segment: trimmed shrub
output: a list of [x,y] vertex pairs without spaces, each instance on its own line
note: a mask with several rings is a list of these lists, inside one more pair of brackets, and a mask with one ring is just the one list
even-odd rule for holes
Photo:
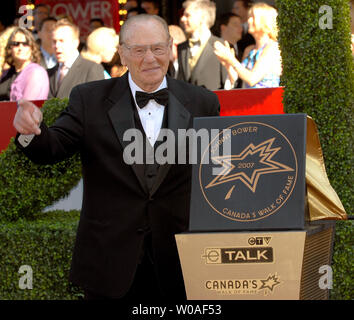
[[330,292],[331,299],[342,300],[340,299],[351,300],[354,298],[353,274],[354,266],[354,221],[340,221],[336,223],[336,229],[337,229],[334,242],[333,267],[333,273],[334,279],[333,284],[333,288]]
[[[281,85],[285,86],[283,101],[287,113],[305,112],[315,120],[318,127],[327,172],[330,182],[338,194],[348,214],[352,213],[353,201],[352,187],[354,182],[353,167],[353,140],[354,68],[351,52],[349,4],[348,0],[329,0],[325,2],[318,0],[276,0],[278,11],[279,41],[282,56],[283,70]],[[351,276],[353,268],[352,262],[353,246],[353,224],[349,221],[337,222],[333,262],[334,288],[331,294],[331,298],[340,299],[354,299],[353,282]]]
[[319,24],[325,13],[319,13],[324,1],[314,0],[301,0],[297,1],[287,0],[276,1],[279,12],[278,22],[279,26],[279,44],[281,49],[283,65],[283,74],[280,83],[285,86],[283,101],[287,112],[292,113],[304,112],[313,117],[318,127],[328,175],[332,185],[340,197],[347,211],[350,212],[353,204],[353,194],[351,188],[353,184],[353,151],[352,143],[353,139],[354,67],[351,51],[349,5],[347,0],[326,0],[326,5],[332,8],[333,18],[333,29],[322,29]]
[[[45,213],[41,213],[43,209],[68,194],[81,178],[81,164],[79,154],[53,165],[39,165],[32,163],[16,146],[12,138],[8,148],[0,154],[0,222],[0,268],[1,272],[0,283],[0,299],[51,299],[78,299],[83,295],[78,288],[70,286],[68,279],[73,246],[79,215],[79,211],[66,212],[56,211]],[[67,105],[69,99],[52,99],[45,102],[42,108],[44,121],[50,126],[57,118]],[[31,266],[33,273],[33,289],[20,289],[19,284],[20,275],[19,268],[24,265]]]
[[[78,299],[82,297],[83,293],[77,288],[69,284],[68,279],[73,247],[79,215],[79,211],[53,211],[48,213],[38,214],[36,221],[30,221],[22,219],[17,221],[0,225],[0,268],[1,272],[0,283],[0,300],[67,300]],[[27,266],[31,267],[33,276],[32,289],[21,289],[20,281],[22,277],[29,276],[27,272],[19,273],[20,266]],[[23,282],[28,285],[28,282]]]
[[[7,149],[0,154],[0,221],[15,221],[21,218],[34,219],[36,214],[40,212],[46,207],[64,196],[68,195],[70,191],[79,181],[81,177],[81,166],[79,153],[68,159],[53,165],[38,165],[30,161],[16,146],[13,138]],[[47,125],[51,125],[67,105],[69,99],[52,99],[45,102],[42,108],[44,121]]]

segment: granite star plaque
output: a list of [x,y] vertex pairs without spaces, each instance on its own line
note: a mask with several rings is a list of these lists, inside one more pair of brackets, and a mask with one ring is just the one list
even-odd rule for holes
[[192,178],[192,189],[190,211],[190,231],[251,230],[303,229],[305,221],[305,194],[306,114],[286,114],[284,115],[271,115],[199,118],[194,119],[194,127],[195,131],[207,129],[210,134],[209,144],[207,146],[200,144],[196,146],[199,155],[197,163],[193,165]]

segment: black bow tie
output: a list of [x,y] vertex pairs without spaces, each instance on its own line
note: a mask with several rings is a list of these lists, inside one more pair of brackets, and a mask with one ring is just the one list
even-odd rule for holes
[[165,88],[153,93],[149,93],[138,91],[136,91],[135,95],[136,101],[139,107],[140,108],[144,108],[148,103],[150,99],[154,99],[158,104],[162,105],[167,106],[168,100],[168,90],[169,89]]
[[190,47],[197,46],[201,46],[201,42],[198,38],[198,40],[193,39],[189,39],[189,45]]

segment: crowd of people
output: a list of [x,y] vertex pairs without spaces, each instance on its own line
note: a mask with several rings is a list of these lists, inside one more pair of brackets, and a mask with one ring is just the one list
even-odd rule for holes
[[[179,25],[170,25],[169,29],[173,42],[168,73],[171,77],[204,87],[210,90],[278,86],[281,73],[281,60],[277,42],[276,17],[276,9],[264,3],[252,5],[252,0],[235,0],[232,12],[224,13],[216,22],[216,4],[209,0],[188,0],[183,3],[183,11]],[[128,69],[121,62],[118,50],[119,36],[113,28],[106,27],[100,17],[93,17],[90,22],[90,33],[84,43],[80,42],[80,31],[70,18],[58,18],[50,16],[50,7],[40,3],[34,10],[34,29],[30,31],[23,27],[14,25],[6,28],[0,35],[0,100],[38,99],[42,100],[54,97],[63,98],[68,96],[75,85],[85,82],[122,76]],[[140,2],[130,0],[124,5],[127,12],[126,19],[141,14],[160,15],[159,2],[154,0],[144,0]]]

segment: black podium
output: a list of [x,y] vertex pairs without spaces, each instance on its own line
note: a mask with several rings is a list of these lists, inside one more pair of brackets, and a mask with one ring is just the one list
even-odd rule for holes
[[293,299],[328,299],[328,289],[320,285],[320,268],[331,264],[334,227],[334,222],[311,221],[308,209],[306,182],[306,162],[307,118],[305,114],[252,116],[196,118],[194,124],[195,130],[207,130],[210,134],[208,144],[197,143],[193,149],[198,151],[198,161],[193,166],[189,232],[176,235],[176,239],[183,273],[187,297],[191,300]]

